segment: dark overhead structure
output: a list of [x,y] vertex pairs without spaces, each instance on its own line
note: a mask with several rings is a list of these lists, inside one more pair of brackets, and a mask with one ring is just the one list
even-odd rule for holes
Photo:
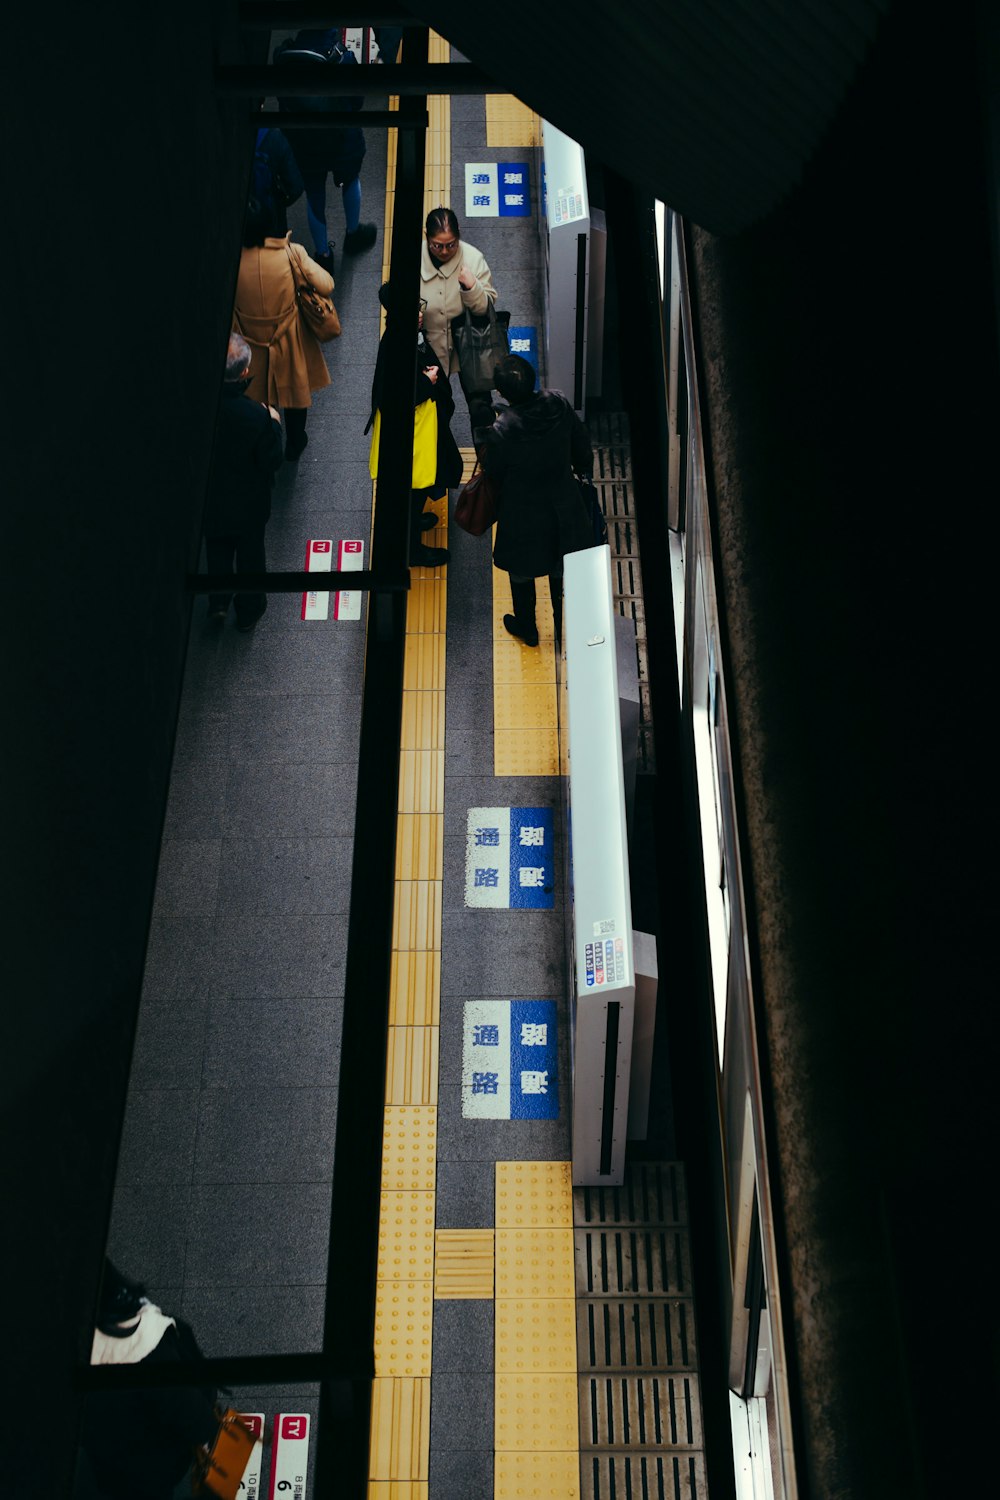
[[[584,145],[612,176],[614,253],[629,256],[656,196],[688,218],[715,522],[736,729],[755,983],[760,995],[793,1373],[799,1493],[817,1498],[968,1493],[999,1345],[989,1221],[996,1074],[990,798],[996,754],[990,713],[999,381],[997,295],[999,28],[993,8],[962,0],[943,11],[898,0],[790,6],[664,0],[623,7],[514,1],[490,16],[441,0],[420,13],[466,56],[443,84],[430,66],[396,70],[413,104],[405,135],[418,140],[427,89],[510,89]],[[151,907],[250,157],[251,96],[266,87],[267,26],[315,21],[319,9],[180,0],[165,10],[104,6],[98,24],[63,5],[46,15],[44,57],[15,57],[4,87],[8,103],[7,199],[23,230],[7,232],[9,521],[5,538],[4,937],[7,1018],[2,1093],[12,1395],[4,1488],[17,1496],[60,1497],[72,1486],[77,1400],[71,1373],[85,1356],[109,1210]],[[385,567],[386,654],[399,646],[391,618],[401,559]],[[621,314],[643,327],[652,316],[639,291]]]

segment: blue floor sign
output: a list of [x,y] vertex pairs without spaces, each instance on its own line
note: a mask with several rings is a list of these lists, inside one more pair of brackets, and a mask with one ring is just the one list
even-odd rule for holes
[[462,1112],[468,1118],[499,1119],[554,1119],[559,1117],[556,1003],[550,1000],[480,1000],[464,1002]]
[[467,822],[466,905],[471,907],[549,909],[554,907],[553,813],[551,808],[469,808]]

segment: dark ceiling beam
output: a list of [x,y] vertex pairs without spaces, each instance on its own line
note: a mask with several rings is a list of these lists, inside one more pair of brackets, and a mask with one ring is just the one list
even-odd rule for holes
[[417,65],[392,65],[389,71],[376,67],[338,69],[321,63],[314,68],[303,63],[285,63],[267,66],[253,65],[220,66],[216,72],[216,90],[222,96],[285,97],[384,95],[388,92],[398,95],[468,95],[509,93],[509,86],[500,85],[479,68],[471,64],[442,63]]
[[379,7],[362,15],[340,9],[327,3],[295,3],[284,5],[278,0],[246,0],[239,8],[239,24],[245,29],[282,29],[295,30],[325,26],[369,26],[378,25],[407,27],[417,24],[413,15],[391,6]]
[[426,111],[411,115],[402,115],[397,111],[359,111],[337,110],[322,113],[314,112],[275,110],[253,115],[251,122],[255,129],[262,125],[272,128],[289,129],[323,129],[336,126],[379,129],[426,130],[429,126],[429,117]]

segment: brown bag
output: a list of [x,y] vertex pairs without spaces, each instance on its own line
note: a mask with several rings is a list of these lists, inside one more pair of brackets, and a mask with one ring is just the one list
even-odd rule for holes
[[216,1500],[236,1500],[256,1439],[235,1409],[229,1408],[219,1413],[220,1426],[212,1445],[196,1462],[192,1480],[192,1490],[195,1495],[212,1497]]
[[499,496],[494,482],[479,466],[479,457],[473,475],[461,491],[455,506],[454,519],[459,527],[474,536],[483,536],[497,520]]
[[317,291],[308,280],[288,244],[286,248],[296,286],[296,299],[301,319],[318,342],[324,343],[341,335],[341,323],[332,298]]

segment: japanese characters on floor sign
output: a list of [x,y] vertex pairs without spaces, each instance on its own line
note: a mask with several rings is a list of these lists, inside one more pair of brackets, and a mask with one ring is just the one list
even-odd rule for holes
[[552,808],[469,808],[467,817],[466,906],[499,909],[511,908],[550,909],[554,907],[554,883],[553,817]]
[[465,217],[516,217],[529,216],[531,211],[530,169],[526,162],[503,163],[503,162],[466,163],[465,173],[466,193]]
[[275,1419],[272,1447],[272,1458],[268,1500],[280,1500],[287,1496],[289,1500],[305,1500],[310,1417],[307,1413],[294,1414],[278,1414]]
[[241,1413],[241,1419],[257,1439],[252,1451],[238,1491],[242,1500],[261,1500],[261,1478],[263,1454],[262,1442],[264,1423],[264,1415],[260,1413]]
[[549,1000],[479,1000],[464,1002],[463,1037],[462,1112],[466,1118],[501,1119],[556,1119],[559,1115],[556,1002]]
[[[305,562],[305,572],[331,572],[332,564],[332,548],[333,544],[331,539],[321,539],[308,541]],[[325,620],[329,617],[329,591],[310,590],[302,594],[301,616],[302,620]]]
[[[341,540],[338,547],[338,571],[359,571],[363,570],[364,550],[364,542],[360,540]],[[362,594],[358,591],[337,591],[334,602],[334,619],[339,620],[360,620]]]

